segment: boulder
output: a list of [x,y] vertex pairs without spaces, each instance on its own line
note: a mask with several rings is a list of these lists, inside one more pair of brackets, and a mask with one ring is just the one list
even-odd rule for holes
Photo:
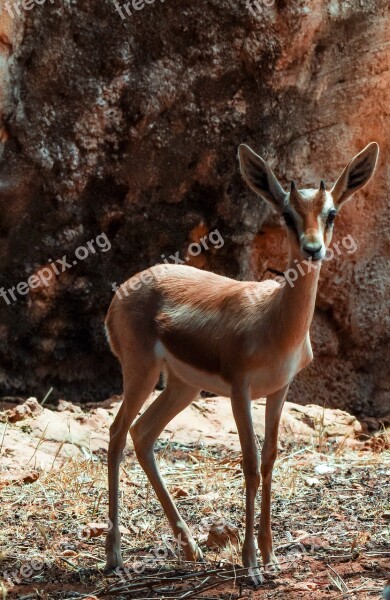
[[[102,326],[115,284],[177,252],[191,264],[239,279],[261,279],[286,266],[286,235],[279,217],[244,185],[238,172],[237,145],[246,141],[268,160],[286,186],[294,178],[300,187],[317,186],[323,177],[329,187],[353,154],[372,139],[381,143],[382,157],[374,180],[342,209],[335,227],[333,257],[323,266],[313,329],[314,362],[294,380],[289,398],[297,404],[318,404],[380,419],[389,414],[390,234],[388,195],[390,172],[385,163],[389,150],[390,61],[387,49],[390,27],[388,1],[293,0],[257,3],[260,9],[250,11],[244,3],[222,0],[149,2],[130,15],[123,13],[123,1],[75,3],[59,0],[34,4],[20,13],[3,10],[0,23],[0,286],[7,296],[0,298],[0,395],[23,395],[26,388],[41,399],[53,385],[52,399],[100,401],[121,388],[119,364],[110,353]],[[225,243],[190,257],[188,247],[217,228]],[[99,236],[102,243],[89,253],[87,244]],[[79,247],[88,249],[84,260],[74,258]],[[65,257],[69,266],[63,270],[58,261]],[[44,283],[37,275],[47,273]]]

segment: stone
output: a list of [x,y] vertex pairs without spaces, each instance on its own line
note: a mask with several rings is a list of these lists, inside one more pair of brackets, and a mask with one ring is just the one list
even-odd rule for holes
[[[0,285],[6,291],[32,278],[28,294],[0,300],[0,395],[24,395],[26,390],[42,399],[52,384],[52,398],[94,402],[105,399],[121,388],[120,369],[105,340],[103,321],[113,293],[111,287],[175,251],[185,257],[189,244],[217,226],[226,242],[222,248],[203,252],[192,263],[238,279],[260,279],[271,276],[269,269],[285,270],[287,244],[280,218],[245,186],[238,172],[237,145],[246,141],[268,160],[286,187],[294,177],[300,186],[317,186],[323,177],[329,188],[355,152],[374,139],[383,146],[377,173],[371,183],[343,208],[335,224],[334,257],[323,266],[313,327],[314,362],[297,377],[290,388],[289,401],[343,409],[355,415],[385,419],[390,413],[388,395],[381,382],[389,380],[390,295],[388,194],[390,173],[386,166],[390,74],[387,47],[390,31],[387,0],[338,2],[295,0],[264,4],[260,15],[253,15],[242,2],[199,0],[183,8],[181,0],[143,6],[136,16],[122,18],[111,2],[92,1],[82,6],[63,2],[35,4],[19,18],[3,11],[0,26]],[[110,251],[90,254],[73,266],[76,249],[103,233],[110,242]],[[66,255],[71,267],[52,275],[46,286],[33,278]]]

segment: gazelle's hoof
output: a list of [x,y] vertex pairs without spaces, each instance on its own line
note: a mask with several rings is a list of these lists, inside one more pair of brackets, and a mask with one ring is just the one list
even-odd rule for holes
[[259,567],[249,567],[248,571],[248,575],[251,579],[253,584],[256,586],[263,584],[264,580],[264,578]]
[[186,560],[192,562],[199,562],[203,561],[203,554],[199,546],[195,543],[190,547],[190,546],[185,547],[185,552]]
[[204,561],[204,559],[202,551],[198,545],[196,545],[196,561],[200,562]]
[[258,555],[256,546],[254,540],[250,540],[249,542],[244,542],[242,549],[242,563],[244,567],[254,569],[258,569]]
[[118,569],[124,569],[124,564],[122,560],[116,561],[111,559],[106,561],[106,563],[104,571],[107,573],[114,571]]
[[121,555],[121,535],[119,529],[114,527],[109,530],[107,534],[105,543],[106,563],[106,571],[109,571],[124,567]]
[[264,567],[266,572],[271,573],[280,572],[281,568],[278,560],[274,554],[275,553],[270,553],[270,554],[266,562]]
[[120,569],[124,568],[124,564],[120,553],[114,550],[111,550],[106,552],[106,563],[105,570],[106,572],[116,570],[114,569],[120,568]]
[[263,583],[264,579],[260,569],[258,565],[258,556],[256,545],[254,540],[250,540],[249,542],[244,542],[242,549],[242,561],[244,566],[248,569],[247,573],[247,577],[251,579],[253,585],[257,587]]

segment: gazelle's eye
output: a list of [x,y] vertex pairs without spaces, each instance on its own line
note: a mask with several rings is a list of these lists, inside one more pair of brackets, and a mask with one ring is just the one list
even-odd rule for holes
[[337,211],[335,210],[331,210],[328,215],[327,220],[327,225],[329,225],[333,224],[334,221],[337,214]]

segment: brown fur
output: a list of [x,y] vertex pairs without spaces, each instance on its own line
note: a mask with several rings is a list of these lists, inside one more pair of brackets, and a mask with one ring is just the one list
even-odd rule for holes
[[[240,146],[240,163],[243,177],[254,191],[268,200],[278,211],[294,219],[290,233],[290,270],[303,269],[292,286],[278,282],[239,282],[187,266],[163,265],[149,269],[126,282],[114,297],[106,319],[107,334],[113,351],[122,364],[124,387],[123,403],[111,428],[108,458],[109,486],[109,514],[112,524],[106,539],[107,566],[113,568],[121,565],[119,521],[119,466],[129,427],[137,456],[163,507],[176,537],[180,537],[187,560],[196,560],[202,555],[179,513],[160,475],[153,451],[155,441],[169,421],[193,401],[202,388],[230,396],[242,450],[246,492],[246,521],[242,557],[245,566],[256,571],[258,565],[254,534],[254,503],[261,476],[263,484],[258,544],[265,564],[277,565],[273,550],[270,515],[272,470],[276,456],[278,427],[283,406],[291,380],[312,358],[309,330],[313,315],[321,262],[332,237],[331,213],[368,181],[375,167],[378,151],[377,144],[370,144],[348,164],[331,192],[311,190],[285,192],[267,163],[247,146]],[[251,417],[251,400],[260,396],[267,396],[265,432],[260,471],[256,440]],[[168,372],[167,387],[149,408],[134,422],[142,406],[154,387],[165,363]],[[301,261],[310,254],[312,262]]]
[[310,216],[314,217],[318,217],[323,209],[326,198],[326,192],[321,190],[316,191],[310,199],[305,198],[300,194],[298,190],[290,192],[289,203],[302,217],[306,217]]
[[[133,280],[126,283],[127,296],[122,292],[114,297],[105,322],[114,353],[121,359],[129,345],[125,332],[133,331],[132,336],[136,337],[141,326],[143,346],[151,352],[158,339],[176,357],[197,369],[222,376],[230,384],[239,371],[253,370],[259,362],[271,369],[275,353],[284,348],[286,353],[304,341],[314,308],[313,302],[303,311],[304,305],[312,296],[313,275],[308,274],[299,284],[300,306],[293,308],[298,299],[297,290],[288,286],[283,287],[272,281],[256,283],[239,282],[194,268],[185,266],[169,265],[164,268],[164,278],[160,281],[154,278],[152,282],[135,291],[131,288]],[[291,311],[287,316],[284,310],[286,303],[291,303]],[[302,294],[302,287],[308,287],[308,294]],[[181,308],[187,307],[188,314]]]

